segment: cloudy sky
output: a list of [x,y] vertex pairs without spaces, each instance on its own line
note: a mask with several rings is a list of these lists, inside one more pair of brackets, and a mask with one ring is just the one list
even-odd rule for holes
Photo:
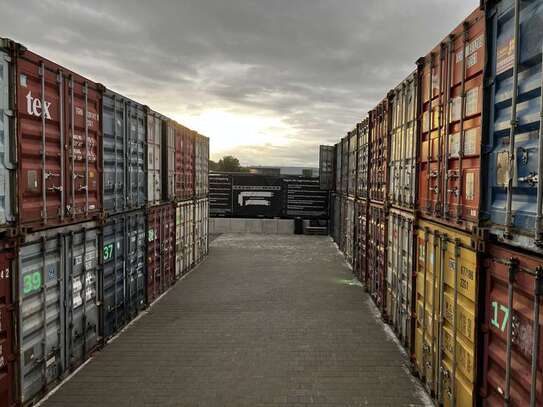
[[478,0],[163,0],[137,2],[130,0],[35,0],[0,0],[0,35],[19,41],[31,49],[145,104],[210,137],[212,158],[216,159],[226,154],[236,155],[245,165],[317,165],[319,144],[332,144],[354,126],[382,97],[414,68],[414,61],[435,45],[478,5]]

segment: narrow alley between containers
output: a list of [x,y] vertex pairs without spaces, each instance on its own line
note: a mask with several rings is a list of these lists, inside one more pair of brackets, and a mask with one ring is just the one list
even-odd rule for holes
[[122,406],[287,405],[327,405],[372,406],[426,405],[430,403],[417,381],[410,375],[408,357],[402,353],[390,328],[384,325],[377,310],[329,237],[320,236],[223,234],[211,242],[209,258],[179,282],[148,310],[61,387],[43,401],[43,406]]

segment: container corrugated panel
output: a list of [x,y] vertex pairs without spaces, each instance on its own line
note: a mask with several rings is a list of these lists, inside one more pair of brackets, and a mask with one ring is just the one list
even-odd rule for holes
[[183,134],[183,148],[182,153],[184,170],[183,173],[183,195],[182,199],[190,199],[194,197],[195,193],[195,153],[195,148],[196,132],[187,129]]
[[483,87],[483,73],[485,62],[485,21],[483,12],[477,9],[439,45],[419,61],[419,66],[421,89],[421,113],[419,205],[421,216],[456,228],[471,231],[473,227],[478,225],[480,202],[480,160],[482,125]]
[[370,112],[370,146],[369,189],[370,201],[378,203],[384,203],[387,197],[388,168],[389,150],[389,139],[388,135],[391,123],[390,105],[388,99],[384,99],[375,109]]
[[28,403],[36,400],[67,373],[82,364],[98,344],[99,311],[97,302],[98,284],[98,230],[94,221],[28,235],[25,243],[20,247],[18,262],[19,341],[19,382],[21,390],[20,403]]
[[209,189],[208,188],[208,174],[209,152],[209,139],[203,135],[196,134],[195,139],[195,196],[198,198],[208,196]]
[[429,221],[419,221],[417,233],[416,322],[414,355],[415,353],[415,367],[430,393],[434,395],[435,400],[446,406],[473,406],[475,402],[474,386],[477,380],[476,372],[477,358],[477,313],[479,294],[479,277],[477,265],[477,253],[472,247],[471,235]]
[[10,407],[14,405],[15,399],[15,361],[14,324],[14,301],[12,295],[13,263],[16,253],[12,250],[4,250],[0,252],[0,407]]
[[180,171],[179,166],[176,166],[176,161],[180,157],[176,157],[176,137],[178,133],[178,124],[172,120],[168,119],[163,121],[162,140],[162,186],[163,200],[172,202],[176,200],[176,175],[180,180],[181,172],[175,172]]
[[335,147],[326,145],[320,145],[319,150],[319,172],[320,188],[324,190],[332,190],[334,181],[335,155]]
[[146,108],[142,105],[107,89],[103,96],[103,203],[105,214],[113,214],[144,207],[147,198],[146,194],[147,182],[145,172],[146,159],[145,148],[146,143],[147,117]]
[[210,217],[228,217],[232,215],[232,178],[230,174],[210,173],[209,176],[209,190],[210,212]]
[[334,181],[335,187],[334,189],[337,194],[341,194],[341,187],[342,183],[341,179],[342,173],[342,142],[340,142],[335,145],[335,172]]
[[164,119],[162,115],[151,110],[148,110],[147,117],[147,204],[152,206],[160,204],[162,197],[162,152],[161,148],[162,144],[163,121]]
[[10,125],[17,139],[8,141],[17,145],[18,201],[18,221],[23,231],[27,232],[100,218],[102,210],[101,182],[102,142],[102,86],[35,54],[8,40],[3,40],[3,44],[11,59],[11,69],[10,93],[16,96],[13,120]]
[[339,247],[341,243],[342,216],[342,203],[341,196],[335,193],[332,198],[332,202],[333,206],[332,211],[333,226],[332,233],[334,241]]
[[349,173],[349,136],[347,136],[342,139],[342,147],[341,152],[342,156],[341,161],[341,193],[345,195],[348,193]]
[[357,172],[357,179],[356,194],[357,198],[367,200],[369,197],[368,189],[369,183],[369,136],[369,119],[367,118],[357,125],[358,129],[358,146],[357,159],[358,163]]
[[329,215],[329,208],[328,204],[329,198],[329,191],[320,189],[320,183],[318,178],[298,176],[284,176],[283,179],[286,201],[284,204],[284,212],[283,216],[288,217],[300,217],[304,219],[327,219]]
[[415,207],[416,195],[417,142],[418,126],[418,75],[415,71],[391,92],[391,116],[390,149],[390,159],[388,163],[389,178],[388,191],[388,201],[393,207],[413,211]]
[[[504,405],[507,398],[511,407],[532,406],[543,406],[543,341],[540,334],[542,327],[541,317],[543,310],[541,302],[543,270],[543,260],[539,257],[518,252],[514,248],[489,244],[487,248],[487,257],[484,262],[484,268],[486,272],[486,285],[484,331],[482,386],[481,393],[484,406]],[[507,362],[510,354],[510,363]]]
[[368,205],[366,200],[359,200],[355,202],[355,249],[354,247],[355,255],[354,268],[356,277],[367,286],[369,277],[367,262],[367,244],[368,222]]
[[15,158],[16,145],[12,137],[14,125],[10,115],[8,115],[10,110],[14,110],[10,100],[10,84],[12,80],[12,65],[8,62],[9,56],[0,49],[0,154],[0,229],[14,226],[16,211],[15,188],[16,179],[14,170],[17,166]]
[[209,219],[208,215],[209,213],[209,203],[208,199],[198,199],[195,204],[195,226],[194,230],[195,248],[195,262],[197,263],[203,260],[203,258],[208,254],[208,241]]
[[388,223],[384,206],[379,204],[370,203],[368,210],[368,216],[367,251],[367,266],[369,275],[367,288],[373,300],[385,317],[387,312],[385,299],[386,295],[386,278],[387,248],[387,229]]
[[353,263],[354,235],[354,199],[344,197],[342,200],[343,209],[342,210],[342,239],[340,247],[345,256],[348,263],[352,265]]
[[[485,216],[498,238],[506,243],[543,253],[541,218],[541,196],[543,192],[541,168],[541,110],[542,106],[541,91],[542,76],[543,4],[539,1],[521,0],[517,11],[513,0],[493,1],[488,8],[488,81],[491,85],[488,90],[488,127],[485,143],[490,151],[485,160],[486,193],[484,206]],[[515,34],[515,16],[517,12],[519,22],[518,39]],[[516,92],[512,91],[517,80]]]
[[412,317],[414,306],[413,296],[415,292],[414,287],[416,282],[414,277],[415,273],[414,265],[415,247],[414,243],[415,219],[413,215],[392,208],[388,214],[387,249],[387,293],[386,308],[388,312],[389,321],[401,342],[406,349],[410,351],[414,332],[413,327],[414,321]]
[[175,268],[176,272],[176,278],[180,277],[184,274],[189,271],[193,264],[193,257],[194,221],[194,205],[193,201],[185,201],[177,204],[176,211],[176,264]]
[[347,194],[352,197],[356,197],[357,183],[357,167],[358,161],[357,157],[358,147],[358,125],[354,130],[349,133],[349,147],[348,170]]
[[155,206],[148,208],[147,225],[147,301],[150,305],[175,282],[175,211],[171,203]]
[[102,228],[101,244],[102,262],[102,271],[100,275],[100,300],[102,305],[101,328],[101,337],[108,338],[116,333],[135,317],[145,307],[146,249],[146,238],[145,234],[146,224],[145,214],[143,210],[112,216]]

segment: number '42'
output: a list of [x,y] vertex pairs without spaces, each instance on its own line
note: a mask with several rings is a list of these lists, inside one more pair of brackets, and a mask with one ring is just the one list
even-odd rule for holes
[[[495,301],[491,303],[493,311],[493,316],[491,320],[491,324],[503,332],[505,331],[510,315],[510,311],[508,307]],[[500,325],[499,317],[502,312],[503,314],[503,319]]]

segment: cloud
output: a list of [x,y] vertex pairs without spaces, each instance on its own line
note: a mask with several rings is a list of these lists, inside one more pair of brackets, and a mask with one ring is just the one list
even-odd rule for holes
[[[20,0],[3,4],[0,22],[4,35],[22,43],[39,53],[183,122],[202,132],[207,127],[198,120],[210,110],[241,118],[253,116],[277,121],[281,126],[260,129],[259,145],[246,140],[241,144],[234,141],[244,125],[226,126],[209,134],[213,145],[223,146],[214,155],[231,153],[247,164],[316,165],[318,158],[318,144],[333,142],[341,137],[396,85],[415,68],[414,61],[440,41],[479,3],[475,0],[411,0],[405,3],[394,0],[273,0],[182,0],[166,0],[135,3],[129,0],[101,1]],[[270,143],[274,138],[282,141],[278,144]],[[227,148],[230,140],[235,147]]]

